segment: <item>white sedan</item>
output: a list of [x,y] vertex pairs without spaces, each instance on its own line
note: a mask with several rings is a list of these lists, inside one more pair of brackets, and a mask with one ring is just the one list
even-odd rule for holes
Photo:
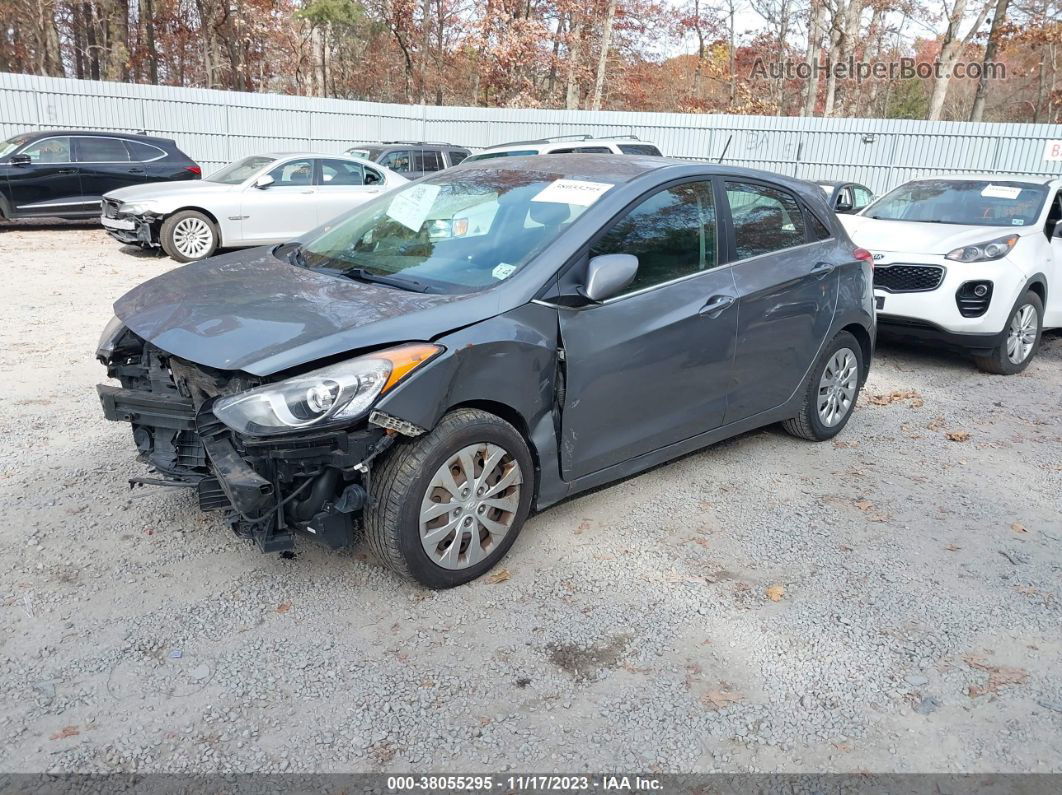
[[274,153],[247,157],[230,164],[202,180],[138,185],[112,191],[103,196],[101,222],[110,235],[121,242],[149,248],[161,246],[167,254],[184,263],[210,256],[219,248],[264,245],[288,241],[378,195],[408,182],[405,178],[377,164],[352,156],[303,153]]
[[874,286],[879,332],[966,350],[983,370],[1001,375],[1022,372],[1038,350],[1042,329],[1062,327],[1062,178],[992,175],[980,177],[944,177],[911,181],[886,194],[857,215],[838,216],[854,241],[871,252],[874,260]]

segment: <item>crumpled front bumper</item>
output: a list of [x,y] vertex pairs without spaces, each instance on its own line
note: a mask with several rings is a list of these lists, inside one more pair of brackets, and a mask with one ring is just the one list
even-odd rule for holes
[[296,534],[304,534],[335,549],[353,544],[355,527],[368,498],[368,463],[392,443],[392,437],[382,428],[368,427],[352,430],[309,433],[280,438],[241,437],[219,422],[210,410],[211,400],[196,409],[192,400],[175,394],[151,392],[102,384],[97,387],[105,418],[131,424],[140,459],[154,468],[161,478],[133,478],[129,485],[167,485],[194,488],[202,511],[222,510],[237,535],[255,540],[264,552],[291,550]]

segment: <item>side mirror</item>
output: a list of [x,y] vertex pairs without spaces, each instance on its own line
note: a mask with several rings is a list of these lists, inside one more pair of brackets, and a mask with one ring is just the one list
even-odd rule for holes
[[636,276],[638,265],[638,257],[628,254],[610,254],[593,257],[588,263],[584,288],[579,291],[583,296],[593,302],[601,302],[616,295],[630,284]]
[[836,206],[836,213],[851,213],[854,208],[852,203],[845,201],[839,201]]
[[23,154],[16,154],[11,157],[9,161],[10,164],[16,166],[21,166],[30,165],[32,161],[29,155]]
[[267,174],[268,175],[263,175],[257,178],[254,183],[254,187],[263,190],[274,184],[275,181],[273,177]]

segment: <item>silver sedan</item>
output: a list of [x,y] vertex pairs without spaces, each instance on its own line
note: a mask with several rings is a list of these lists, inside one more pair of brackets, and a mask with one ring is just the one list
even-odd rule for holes
[[182,263],[211,256],[218,248],[266,245],[290,240],[376,196],[408,182],[404,177],[372,162],[351,156],[304,153],[271,153],[242,158],[201,180],[138,185],[112,191],[103,196],[101,222],[110,235],[120,242],[150,248],[161,246],[167,254]]

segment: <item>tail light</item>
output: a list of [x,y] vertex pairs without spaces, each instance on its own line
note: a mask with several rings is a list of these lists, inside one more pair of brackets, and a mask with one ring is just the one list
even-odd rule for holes
[[866,262],[874,266],[874,259],[871,252],[863,248],[856,248],[853,252],[853,256],[858,260]]
[[186,171],[190,172],[198,176],[201,176],[202,170],[200,166],[194,164],[185,168]]

